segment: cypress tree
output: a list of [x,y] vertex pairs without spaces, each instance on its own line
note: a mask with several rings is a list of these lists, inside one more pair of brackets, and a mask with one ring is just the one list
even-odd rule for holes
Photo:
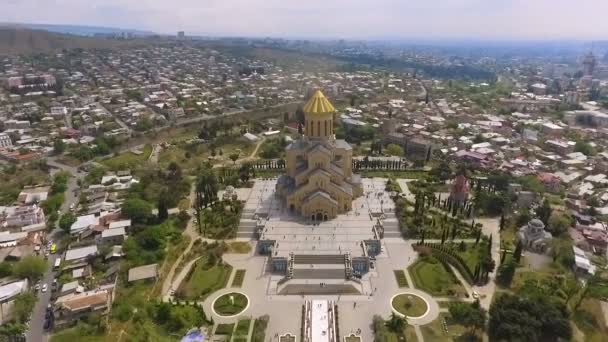
[[523,246],[520,240],[519,239],[513,254],[513,260],[517,263],[519,263],[520,262]]

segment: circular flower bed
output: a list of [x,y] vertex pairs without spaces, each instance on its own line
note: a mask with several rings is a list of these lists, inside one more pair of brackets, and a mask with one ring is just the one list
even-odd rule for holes
[[248,306],[249,302],[248,298],[244,294],[236,292],[232,292],[223,295],[217,298],[213,303],[213,309],[218,315],[223,316],[233,316],[238,314],[244,311]]
[[401,294],[394,296],[391,302],[392,308],[399,313],[405,316],[414,318],[423,316],[428,310],[428,306],[425,300],[418,296],[413,294]]

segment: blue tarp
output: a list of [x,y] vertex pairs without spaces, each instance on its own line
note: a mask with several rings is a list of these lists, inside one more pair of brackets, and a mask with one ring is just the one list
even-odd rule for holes
[[202,332],[198,330],[194,330],[189,332],[182,338],[180,342],[204,342],[205,338]]

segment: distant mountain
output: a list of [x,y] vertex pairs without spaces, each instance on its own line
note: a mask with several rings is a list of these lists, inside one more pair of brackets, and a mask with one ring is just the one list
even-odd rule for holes
[[35,30],[27,29],[20,27],[0,27],[0,55],[7,54],[24,54],[38,52],[49,52],[58,51],[64,49],[73,49],[77,48],[90,49],[95,48],[102,49],[119,47],[127,43],[119,41],[86,37]]
[[30,24],[25,23],[21,24],[13,24],[22,27],[37,30],[42,30],[51,32],[84,36],[93,36],[97,34],[109,35],[114,34],[121,34],[126,33],[135,36],[142,37],[154,35],[156,34],[154,32],[130,29],[103,27],[73,25],[60,25],[38,24]]

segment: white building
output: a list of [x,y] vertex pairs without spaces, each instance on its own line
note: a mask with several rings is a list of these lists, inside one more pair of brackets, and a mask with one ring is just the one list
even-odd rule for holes
[[13,145],[11,139],[9,135],[5,133],[0,133],[0,148],[10,147]]

